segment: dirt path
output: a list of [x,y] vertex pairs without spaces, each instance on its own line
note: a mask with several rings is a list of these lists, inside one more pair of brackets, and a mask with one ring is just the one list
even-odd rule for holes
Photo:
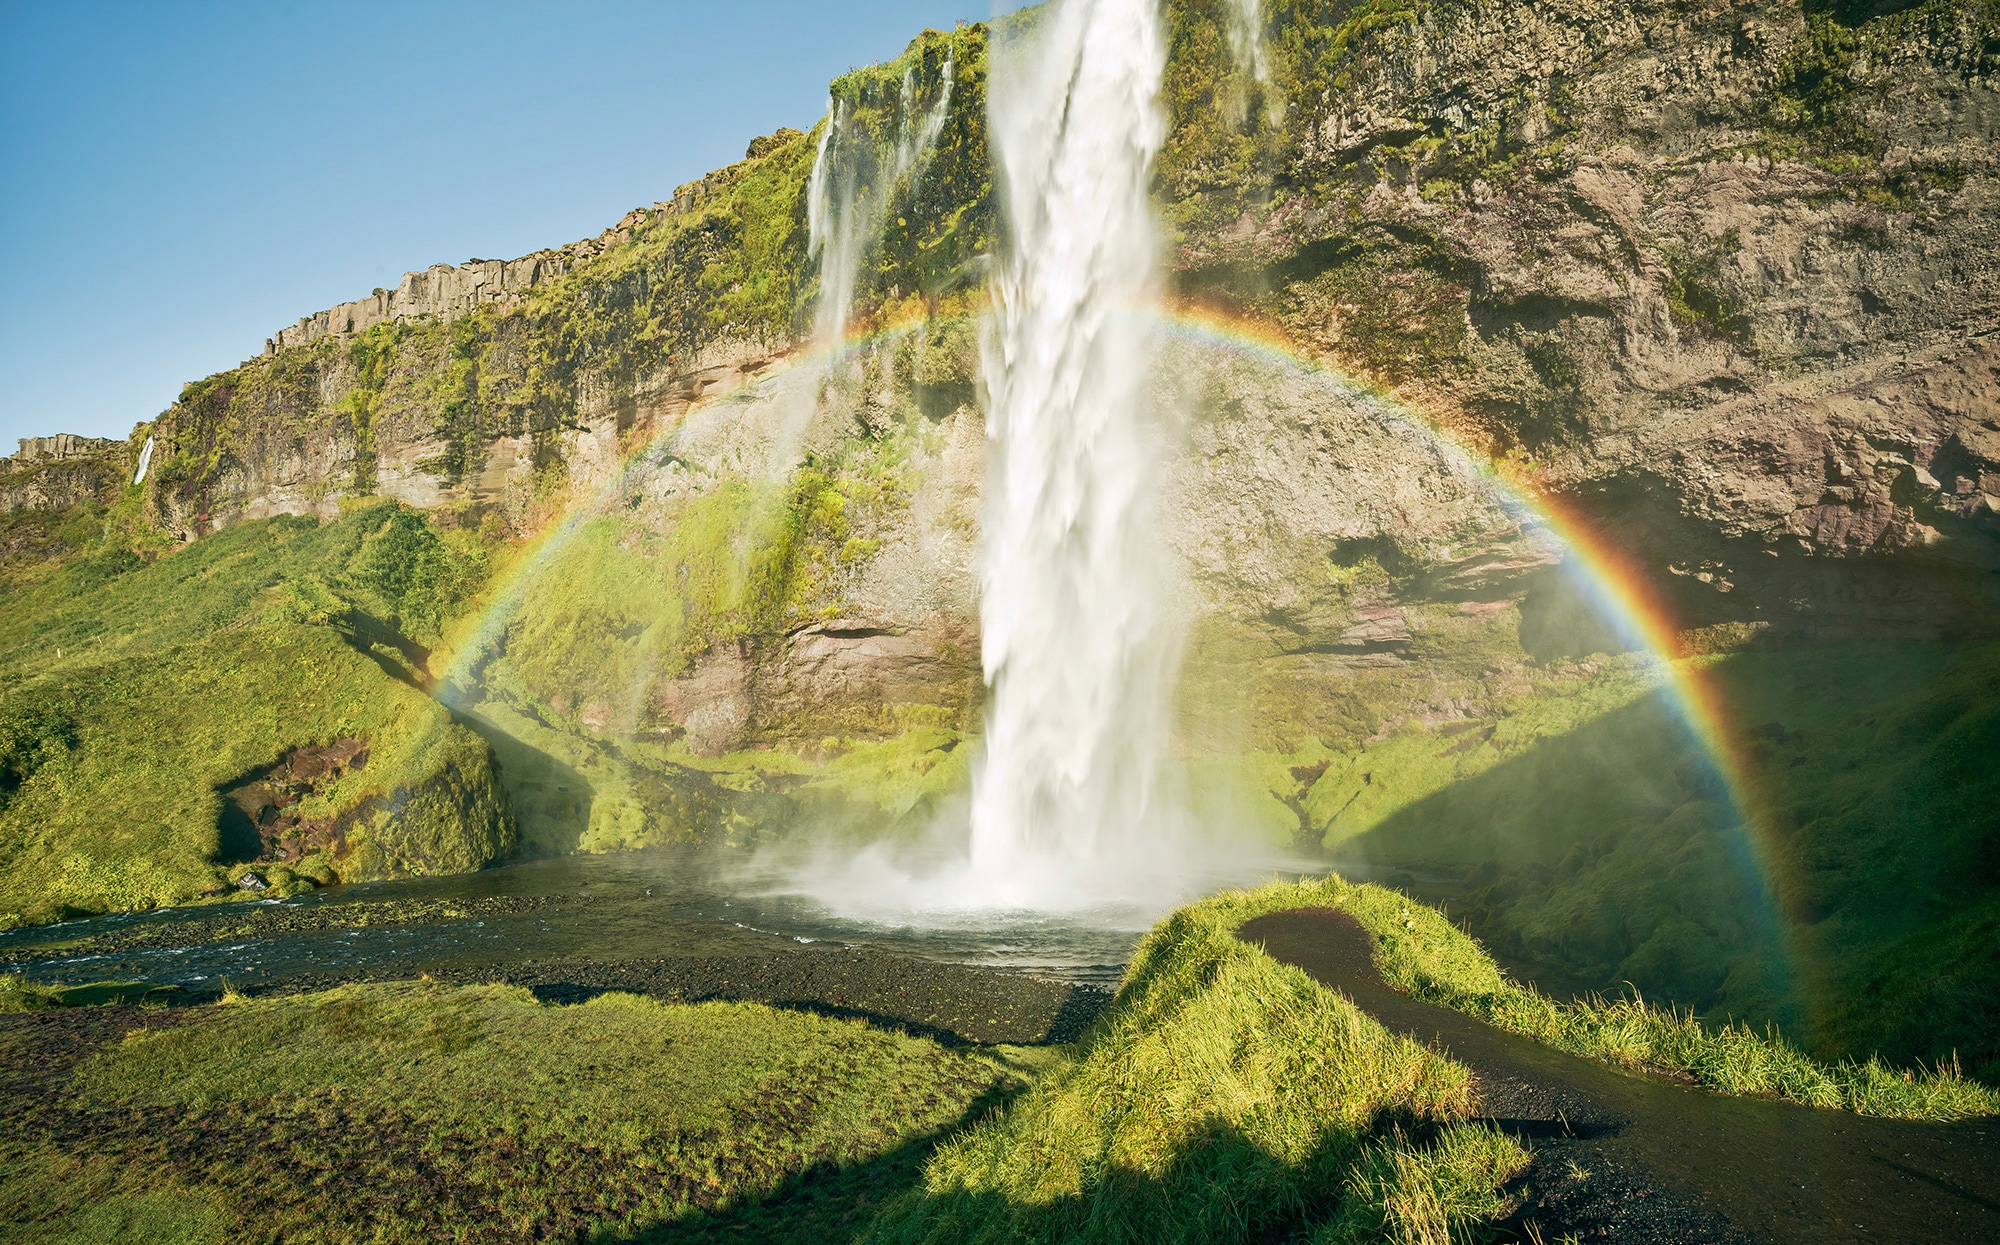
[[1496,1125],[1533,1140],[1537,1158],[1528,1175],[1529,1202],[1519,1218],[1553,1242],[1566,1233],[1622,1241],[1756,1241],[1805,1245],[1839,1242],[1986,1243],[2000,1241],[2000,1119],[1941,1125],[1872,1118],[1767,1100],[1732,1098],[1624,1073],[1499,1030],[1451,1009],[1410,998],[1385,984],[1374,964],[1372,939],[1347,913],[1306,908],[1246,922],[1238,935],[1346,995],[1387,1027],[1432,1045],[1471,1068],[1478,1077],[1485,1113]]

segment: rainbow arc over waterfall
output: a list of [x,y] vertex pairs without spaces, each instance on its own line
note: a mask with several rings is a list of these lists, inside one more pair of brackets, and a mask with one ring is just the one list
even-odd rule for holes
[[1778,814],[1763,797],[1742,729],[1734,720],[1726,691],[1713,674],[1713,663],[1687,653],[1672,611],[1647,576],[1569,500],[1536,488],[1523,474],[1469,449],[1448,430],[1370,383],[1300,352],[1282,332],[1261,323],[1199,306],[1179,305],[1164,314],[1165,331],[1212,347],[1237,352],[1285,369],[1326,375],[1395,430],[1419,437],[1482,478],[1505,508],[1525,525],[1538,525],[1557,537],[1567,552],[1565,567],[1602,615],[1654,659],[1673,709],[1713,763],[1747,832],[1748,844],[1761,875],[1769,877],[1769,848],[1778,832]]
[[[1370,383],[1299,350],[1278,328],[1208,308],[1181,304],[1165,311],[1150,309],[1139,313],[1157,318],[1161,332],[1192,344],[1235,353],[1277,368],[1325,377],[1393,432],[1423,440],[1469,475],[1477,476],[1518,523],[1554,535],[1565,551],[1564,567],[1604,617],[1651,658],[1668,703],[1712,763],[1746,832],[1747,846],[1760,877],[1768,883],[1781,818],[1760,792],[1744,732],[1734,720],[1727,693],[1713,674],[1713,662],[1685,651],[1673,614],[1645,574],[1572,503],[1538,488],[1519,471],[1470,449],[1449,430]],[[614,505],[651,452],[670,444],[682,427],[682,419],[662,421],[651,434],[625,447],[616,468],[548,520],[498,580],[477,620],[450,645],[450,657],[437,679],[437,694],[448,704],[474,701],[480,666],[493,651],[538,575],[549,568],[582,526]],[[863,354],[919,329],[923,318],[919,311],[863,327],[836,347],[797,352],[778,367],[823,366]]]

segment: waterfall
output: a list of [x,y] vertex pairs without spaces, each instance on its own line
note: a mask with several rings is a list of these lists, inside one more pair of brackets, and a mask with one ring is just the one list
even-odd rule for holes
[[995,76],[989,102],[1010,238],[994,280],[983,358],[989,391],[989,466],[980,573],[984,671],[990,687],[983,765],[975,774],[970,845],[972,885],[990,905],[1036,907],[1170,897],[1182,877],[1183,824],[1164,782],[1172,685],[1179,660],[1155,515],[1162,442],[1144,399],[1153,360],[1146,315],[1159,301],[1159,241],[1148,189],[1166,127],[1157,99],[1165,55],[1158,0],[1062,0]]
[[867,248],[875,242],[887,207],[899,189],[925,165],[947,118],[954,86],[954,52],[947,52],[935,101],[923,110],[914,66],[906,70],[889,101],[869,100],[865,83],[851,99],[832,93],[807,188],[809,255],[819,260],[820,292],[815,319],[816,339],[837,352],[851,311],[857,277]]
[[1229,16],[1228,35],[1235,64],[1259,83],[1270,83],[1270,68],[1263,41],[1263,23],[1259,0],[1228,0]]

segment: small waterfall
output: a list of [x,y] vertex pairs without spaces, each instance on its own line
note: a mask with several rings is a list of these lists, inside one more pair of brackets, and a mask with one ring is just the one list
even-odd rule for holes
[[1256,83],[1267,84],[1271,80],[1269,63],[1264,46],[1260,0],[1228,0],[1229,16],[1228,35],[1235,64],[1241,70],[1249,73]]
[[1185,828],[1163,780],[1177,648],[1155,515],[1162,438],[1149,416],[1144,394],[1153,359],[1146,314],[1159,301],[1159,241],[1148,189],[1167,123],[1156,100],[1165,58],[1158,0],[1064,0],[995,75],[989,104],[1011,238],[994,280],[983,362],[990,391],[988,482],[980,573],[984,668],[991,689],[982,768],[975,775],[970,846],[972,888],[984,904],[1031,907],[1171,898],[1185,876]]
[[808,185],[809,254],[819,260],[820,292],[815,319],[816,339],[837,351],[852,307],[856,281],[867,249],[876,242],[886,209],[898,190],[925,165],[947,118],[954,85],[954,57],[948,51],[934,102],[923,109],[914,66],[905,72],[889,100],[868,99],[866,83],[850,98],[830,94],[826,124],[822,131]]
[[153,454],[155,441],[153,436],[149,435],[142,448],[137,464],[136,472],[132,482],[135,486],[143,483],[149,469]]

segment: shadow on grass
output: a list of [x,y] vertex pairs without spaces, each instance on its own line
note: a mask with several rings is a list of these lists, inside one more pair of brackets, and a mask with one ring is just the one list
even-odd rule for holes
[[[1081,1191],[1036,1201],[993,1189],[926,1190],[914,1185],[883,1207],[865,1233],[852,1238],[874,1245],[977,1245],[1021,1242],[1076,1243],[1145,1242],[1149,1245],[1261,1245],[1285,1241],[1359,1242],[1385,1239],[1384,1190],[1411,1194],[1440,1161],[1441,1124],[1388,1110],[1358,1129],[1329,1123],[1306,1153],[1294,1161],[1274,1153],[1231,1124],[1211,1118],[1177,1143],[1173,1160],[1150,1171],[1107,1161]],[[1445,1240],[1444,1211],[1440,1205],[1434,1235],[1416,1238]],[[1396,1154],[1416,1157],[1396,1175],[1389,1175]],[[1499,1206],[1474,1209],[1465,1218],[1477,1221]]]
[[910,1139],[866,1161],[843,1164],[820,1164],[793,1176],[768,1193],[723,1208],[693,1211],[627,1234],[601,1233],[590,1238],[595,1242],[640,1245],[707,1240],[784,1245],[800,1242],[832,1243],[859,1240],[884,1206],[916,1190],[921,1182],[923,1164],[940,1144],[1006,1105],[1025,1090],[1025,1086],[991,1088],[974,1100],[956,1123],[934,1133]]
[[1557,994],[1641,992],[1647,998],[1798,1033],[1819,1056],[1960,1063],[1982,1079],[2000,1078],[2000,977],[2000,838],[1992,812],[2000,796],[2000,646],[1985,641],[1958,646],[1879,642],[1812,645],[1733,655],[1708,668],[1740,730],[1731,748],[1766,812],[1749,827],[1706,753],[1688,733],[1665,694],[1655,694],[1527,746],[1483,771],[1413,801],[1338,848],[1340,857],[1462,874],[1461,884],[1405,883],[1419,898],[1444,903],[1514,972]]
[[[829,1019],[860,1021],[871,1028],[929,1039],[951,1049],[987,1047],[993,1044],[946,1026],[934,1025],[899,1014],[835,1003],[819,998],[758,998],[747,1000],[778,1009],[810,1014]],[[1046,1030],[1032,1040],[1015,1043],[1026,1046],[1063,1045],[1077,1040],[1107,1006],[1111,996],[1098,991],[1072,988],[1051,1018]],[[560,981],[532,985],[528,989],[540,1002],[561,1005],[583,1004],[603,994],[631,992],[629,987]],[[682,1002],[695,1003],[713,1000],[746,1000],[743,994],[720,992],[683,998]]]
[[1405,880],[1403,888],[1430,902],[1444,903],[1514,973],[1556,996],[1639,991],[1646,997],[1791,1026],[1798,1020],[1796,995],[1783,957],[1777,902],[1758,863],[1769,856],[1731,806],[1730,795],[1663,695],[1654,694],[1533,744],[1390,814],[1372,829],[1341,845],[1337,856],[1383,866],[1432,869],[1462,876],[1456,885]]

